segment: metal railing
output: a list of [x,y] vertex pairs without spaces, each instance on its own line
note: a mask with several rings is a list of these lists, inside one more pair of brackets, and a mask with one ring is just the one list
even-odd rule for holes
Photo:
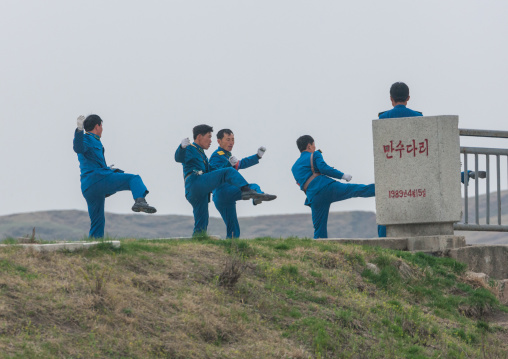
[[[508,149],[473,147],[464,147],[460,146],[460,152],[463,156],[464,174],[464,223],[455,223],[454,230],[481,231],[493,231],[508,232],[508,225],[502,225],[501,180],[501,156],[506,156],[507,167],[508,169]],[[486,188],[485,199],[486,203],[485,216],[485,223],[480,224],[479,197],[479,160],[482,159],[478,156],[485,156]],[[491,195],[490,188],[491,170],[490,162],[491,156],[495,156],[496,175],[497,213],[497,224],[491,224],[491,206],[490,199]],[[474,155],[474,172],[475,176],[474,183],[474,223],[469,223],[469,186],[471,179],[469,178],[468,155]],[[493,138],[508,138],[508,131],[475,130],[473,129],[459,129],[460,136],[488,137]]]

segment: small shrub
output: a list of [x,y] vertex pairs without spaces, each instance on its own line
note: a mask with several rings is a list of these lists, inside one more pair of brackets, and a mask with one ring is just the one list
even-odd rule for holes
[[79,269],[83,276],[89,288],[91,293],[100,296],[102,296],[105,292],[106,285],[110,278],[112,270],[111,266],[106,265],[101,269],[96,264],[92,263],[86,266],[86,271],[80,268]]
[[299,270],[298,272],[298,267],[294,265],[283,265],[280,270],[280,273],[284,275],[294,276],[298,276]]
[[[248,266],[245,262],[243,253],[239,246],[237,241],[232,240],[230,248],[229,247],[230,256],[228,256],[225,262],[224,268],[222,272],[218,278],[218,285],[228,288],[233,288],[236,284],[241,276]],[[248,248],[248,244],[247,247],[243,247],[243,249]],[[245,242],[238,242],[243,243]]]
[[287,250],[291,249],[291,246],[285,243],[281,243],[277,244],[274,248],[278,250]]

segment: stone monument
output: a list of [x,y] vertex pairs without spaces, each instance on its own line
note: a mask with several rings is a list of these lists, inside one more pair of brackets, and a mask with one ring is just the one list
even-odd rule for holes
[[400,118],[373,120],[373,136],[376,192],[376,213],[377,223],[387,227],[387,237],[407,237],[445,235],[453,235],[453,223],[461,220],[460,144],[459,137],[458,116],[426,116],[420,117]]

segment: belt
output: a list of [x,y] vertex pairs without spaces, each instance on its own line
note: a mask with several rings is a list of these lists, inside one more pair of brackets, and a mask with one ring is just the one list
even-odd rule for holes
[[302,188],[302,190],[306,193],[308,187],[312,180],[313,180],[317,177],[321,175],[320,173],[313,173],[311,177],[305,182]]

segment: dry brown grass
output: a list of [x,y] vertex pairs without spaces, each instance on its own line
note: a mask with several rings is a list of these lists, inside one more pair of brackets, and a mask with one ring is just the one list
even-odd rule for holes
[[[197,244],[178,245],[178,254],[170,252],[164,254],[145,252],[140,257],[123,255],[99,255],[27,252],[21,249],[8,248],[0,250],[0,262],[3,266],[0,278],[0,351],[5,355],[13,356],[22,352],[35,356],[44,355],[59,357],[111,357],[232,358],[284,357],[305,358],[310,357],[305,349],[287,339],[281,340],[280,335],[269,328],[254,330],[234,314],[245,310],[242,304],[233,302],[216,286],[215,278],[226,258],[222,249],[212,246],[204,248]],[[251,320],[263,321],[260,316],[249,316]]]

